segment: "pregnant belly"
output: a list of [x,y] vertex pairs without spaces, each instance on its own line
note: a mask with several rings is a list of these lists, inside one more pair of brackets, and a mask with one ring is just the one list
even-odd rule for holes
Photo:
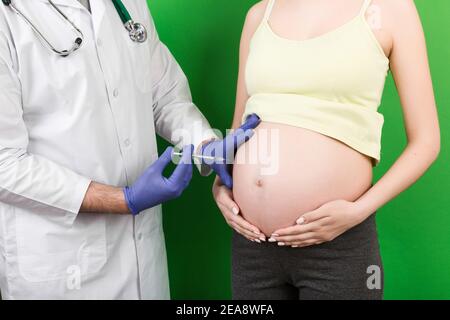
[[233,170],[233,194],[244,218],[251,223],[259,228],[265,235],[270,236],[275,230],[293,225],[301,214],[317,208],[323,204],[333,200],[344,199],[350,201],[357,200],[372,184],[372,164],[370,159],[346,145],[334,139],[309,130],[290,126],[263,122],[255,131],[255,135],[245,144],[240,147],[237,153]]

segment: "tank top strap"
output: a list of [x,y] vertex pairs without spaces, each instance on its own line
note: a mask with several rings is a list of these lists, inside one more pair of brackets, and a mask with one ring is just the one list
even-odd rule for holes
[[269,0],[268,2],[264,16],[264,21],[268,21],[270,17],[272,10],[276,0]]
[[364,16],[365,15],[367,10],[370,6],[372,2],[372,0],[364,0],[364,2],[361,9],[360,14],[362,16]]

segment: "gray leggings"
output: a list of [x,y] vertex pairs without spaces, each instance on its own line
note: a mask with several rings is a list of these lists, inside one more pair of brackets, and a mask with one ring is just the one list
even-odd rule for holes
[[375,221],[375,213],[370,218],[332,241],[318,245],[302,248],[280,247],[275,243],[252,243],[237,233],[233,233],[232,244],[232,291],[233,299],[282,300],[302,299],[307,300],[332,300],[336,299],[355,300],[382,299],[383,293],[383,272]]

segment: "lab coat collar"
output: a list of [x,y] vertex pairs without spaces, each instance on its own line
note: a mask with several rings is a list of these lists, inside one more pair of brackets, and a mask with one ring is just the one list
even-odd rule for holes
[[[52,0],[53,3],[58,6],[66,6],[73,7],[81,9],[85,9],[81,3],[79,1],[75,0]],[[48,0],[38,0],[45,3],[48,3]],[[98,0],[96,1],[91,1],[94,2],[98,2]]]
[[[92,16],[93,24],[96,37],[98,36],[104,16],[106,8],[104,0],[94,0],[90,2],[91,12]],[[60,6],[66,6],[76,8],[83,10],[87,9],[77,0],[52,0],[55,5]],[[47,4],[49,0],[38,0]],[[31,0],[34,1],[36,0]]]
[[94,1],[90,1],[91,11],[94,30],[96,38],[98,38],[101,31],[101,26],[104,19],[104,17],[106,9],[106,5],[104,0],[96,0]]

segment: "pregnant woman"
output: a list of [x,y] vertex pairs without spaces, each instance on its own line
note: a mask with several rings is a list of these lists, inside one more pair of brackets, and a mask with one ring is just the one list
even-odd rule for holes
[[[215,199],[227,222],[234,230],[232,244],[232,292],[235,299],[381,299],[383,293],[382,268],[375,222],[376,211],[415,182],[437,158],[440,148],[440,133],[423,32],[414,2],[409,0],[265,0],[256,4],[248,13],[241,41],[240,66],[237,97],[233,128],[237,128],[249,114],[256,113],[262,120],[253,137],[237,151],[233,173],[233,190],[228,190],[218,178],[213,187]],[[402,154],[388,171],[376,184],[372,185],[372,170],[380,161],[383,116],[378,111],[386,76],[391,69],[401,100],[408,143]]]

